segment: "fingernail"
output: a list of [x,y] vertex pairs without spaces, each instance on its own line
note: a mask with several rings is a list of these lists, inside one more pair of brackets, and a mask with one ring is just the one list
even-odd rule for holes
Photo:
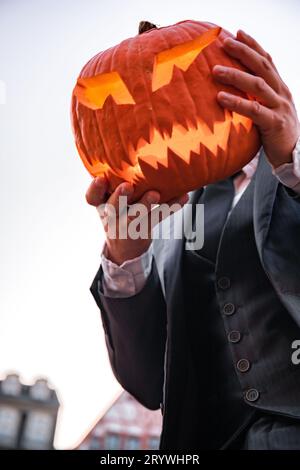
[[234,100],[234,98],[229,94],[225,92],[222,92],[218,94],[218,98],[225,104],[229,104],[227,105],[233,104]]
[[148,203],[150,203],[155,204],[159,202],[160,196],[161,195],[154,193],[152,193],[147,195],[147,199]]
[[250,37],[249,36],[244,30],[241,29],[237,31],[239,32],[237,33],[241,34],[246,37]]
[[133,187],[127,183],[126,182],[123,186],[122,184],[121,190],[121,194],[124,195],[130,195],[132,193],[133,189]]
[[224,44],[227,45],[232,46],[236,44],[236,42],[233,38],[229,37],[230,38],[226,38],[224,41]]
[[103,176],[97,176],[94,180],[95,184],[98,185],[103,185],[105,181],[105,177]]
[[219,75],[225,75],[227,71],[227,67],[222,66],[220,65],[216,65],[213,69],[213,71]]

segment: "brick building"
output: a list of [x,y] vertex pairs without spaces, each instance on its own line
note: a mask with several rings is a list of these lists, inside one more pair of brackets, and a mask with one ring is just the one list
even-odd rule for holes
[[79,450],[94,449],[119,450],[158,449],[162,423],[162,416],[160,410],[151,411],[145,408],[128,393],[124,391],[87,434],[78,447]]
[[21,383],[17,374],[8,374],[4,380],[0,381],[0,449],[53,449],[53,443],[59,406],[59,402],[55,391],[49,387],[46,379],[39,379],[32,385],[25,385]]

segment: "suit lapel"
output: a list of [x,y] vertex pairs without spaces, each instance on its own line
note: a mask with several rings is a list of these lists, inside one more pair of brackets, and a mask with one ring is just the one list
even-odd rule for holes
[[263,246],[269,229],[274,203],[279,180],[272,174],[271,166],[268,161],[262,148],[259,158],[259,162],[256,174],[254,193],[253,210],[254,229],[257,248],[262,261],[262,256]]
[[[166,244],[166,256],[164,266],[164,274],[165,292],[167,308],[167,315],[168,331],[166,348],[165,365],[164,398],[165,405],[164,418],[164,423],[162,435],[162,440],[164,448],[168,448],[176,442],[178,438],[178,424],[180,420],[181,407],[177,405],[184,401],[185,388],[187,381],[186,377],[188,364],[187,351],[187,345],[186,328],[184,315],[185,311],[184,306],[183,290],[182,261],[184,246],[183,234],[181,239],[170,239]],[[173,229],[176,224],[183,229],[183,217],[178,215],[184,211],[180,211],[172,216],[171,229],[171,233],[174,233]]]
[[[167,344],[164,396],[164,401],[167,405],[164,418],[164,429],[162,437],[165,446],[168,446],[168,439],[172,442],[176,441],[178,424],[180,417],[180,408],[178,404],[184,395],[188,372],[187,361],[187,335],[184,317],[184,307],[182,269],[182,259],[184,247],[184,239],[171,239],[164,243],[164,265],[161,273],[165,286],[165,293],[168,310],[168,322],[169,328]],[[269,228],[278,181],[272,174],[271,168],[262,150],[260,155],[259,164],[255,180],[253,212],[255,236],[258,249],[261,256],[263,244]],[[195,204],[199,199],[202,189],[190,193],[190,203]],[[171,234],[174,224],[183,224],[183,217],[177,213],[172,217]]]
[[[263,149],[260,153],[258,166],[255,179],[253,210],[254,229],[256,242],[261,260],[263,247],[269,229],[275,198],[278,185],[278,179],[272,173],[271,165],[268,162]],[[174,240],[170,239],[167,244],[166,256],[164,260],[164,281],[168,283],[166,287],[166,293],[167,301],[171,300],[176,293],[177,301],[181,293],[181,266],[182,252],[184,248],[184,240]],[[195,204],[199,199],[202,189],[190,192],[190,203]],[[179,211],[172,219],[172,224],[182,224],[183,220],[182,214],[180,215],[183,211]]]
[[[171,239],[164,242],[164,261],[161,276],[164,282],[166,302],[168,307],[168,335],[166,355],[166,362],[164,394],[164,401],[166,405],[164,420],[164,431],[166,427],[172,435],[172,442],[176,441],[180,407],[177,406],[182,396],[184,396],[188,370],[187,363],[187,335],[184,314],[183,282],[182,275],[182,259],[184,247],[184,238],[179,239]],[[253,211],[255,235],[258,250],[261,256],[263,244],[269,228],[278,181],[272,174],[271,168],[262,150],[260,155],[259,164],[256,175],[255,182]],[[171,233],[174,233],[174,225],[181,224],[183,234],[183,223],[182,210],[172,216]],[[202,190],[190,192],[190,203],[195,204],[199,199]],[[167,433],[163,431],[163,440],[167,440]]]

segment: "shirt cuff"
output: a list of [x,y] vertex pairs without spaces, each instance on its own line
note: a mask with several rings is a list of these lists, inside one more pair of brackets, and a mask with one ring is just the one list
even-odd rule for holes
[[279,180],[283,185],[291,189],[296,193],[300,195],[300,136],[296,145],[292,155],[292,162],[284,164],[271,171]]
[[153,254],[152,243],[147,251],[140,256],[126,261],[119,265],[109,260],[105,255],[107,247],[105,243],[102,251],[101,258],[101,263],[103,272],[102,281],[102,287],[104,295],[109,297],[120,298],[129,297],[135,295],[142,290],[151,271]]

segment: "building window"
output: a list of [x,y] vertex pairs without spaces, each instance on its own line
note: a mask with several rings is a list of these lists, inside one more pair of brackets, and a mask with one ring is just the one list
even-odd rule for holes
[[35,383],[30,389],[30,395],[35,399],[43,401],[43,400],[47,400],[50,398],[51,390],[49,389],[47,381],[43,379],[38,379]]
[[100,438],[94,435],[93,435],[90,440],[89,445],[89,449],[92,450],[99,450],[103,447],[101,447],[101,442]]
[[10,395],[15,396],[19,395],[21,392],[21,383],[20,383],[18,375],[14,374],[10,374],[2,381],[1,385],[2,393],[6,395]]
[[135,450],[140,449],[140,442],[139,438],[135,437],[128,437],[125,442],[125,445],[124,449],[127,450]]
[[159,445],[160,439],[157,437],[151,436],[153,437],[149,437],[148,442],[148,449],[151,450],[155,450],[159,449]]
[[11,407],[0,407],[0,442],[4,445],[11,445],[15,444],[17,437],[20,419],[20,415],[18,410],[14,409]]
[[31,412],[27,418],[25,429],[23,446],[27,448],[47,448],[52,446],[50,440],[52,435],[53,429],[53,418],[50,414],[41,412]]
[[128,403],[124,403],[122,407],[122,418],[129,421],[134,421],[136,418],[137,420],[137,409],[134,403],[130,402]]
[[115,434],[107,434],[105,438],[105,450],[116,450],[120,449],[120,436]]

